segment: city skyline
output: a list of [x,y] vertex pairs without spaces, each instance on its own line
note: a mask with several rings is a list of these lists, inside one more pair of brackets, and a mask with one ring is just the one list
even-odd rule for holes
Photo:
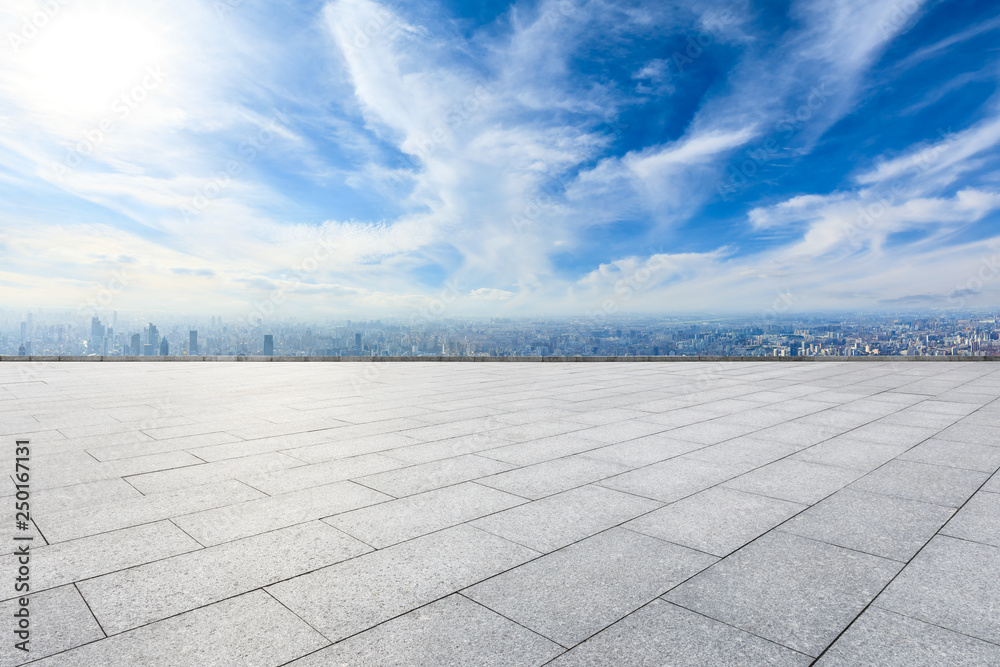
[[0,357],[148,357],[153,356],[242,357],[358,357],[362,358],[521,357],[819,357],[842,358],[869,356],[952,357],[1000,357],[1000,312],[966,313],[956,317],[929,313],[905,315],[845,314],[837,318],[822,314],[787,316],[774,311],[755,318],[591,318],[546,319],[506,318],[317,322],[273,321],[250,323],[213,316],[208,321],[191,318],[155,322],[123,317],[114,311],[109,322],[93,315],[88,328],[72,321],[34,319],[30,312],[16,329],[0,318]]
[[0,143],[0,250],[4,308],[156,309],[173,313],[256,312],[265,317],[401,317],[444,301],[453,316],[577,316],[613,304],[617,312],[760,312],[788,292],[804,311],[985,308],[1000,305],[1000,115],[993,48],[1000,20],[990,2],[755,2],[722,0],[693,7],[569,0],[404,3],[344,0],[273,6],[252,1],[178,2],[139,9],[121,1],[92,6],[10,0],[1,6],[7,56],[0,63],[0,113],[13,128]]

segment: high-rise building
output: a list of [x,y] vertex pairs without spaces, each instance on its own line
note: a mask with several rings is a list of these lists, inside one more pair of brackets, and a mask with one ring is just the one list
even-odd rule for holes
[[28,338],[27,329],[27,322],[23,321],[20,324],[20,336],[21,342],[25,342]]
[[154,356],[154,351],[152,345],[147,342],[143,347],[143,353],[142,351],[143,356]]
[[360,333],[356,333],[355,336],[355,347],[359,348],[360,349],[362,345],[362,334]]
[[96,342],[100,340],[104,335],[105,331],[105,327],[101,323],[97,316],[92,317],[91,332],[91,339]]
[[264,335],[263,351],[264,356],[273,356],[274,350],[273,339],[273,335],[269,334]]
[[131,336],[130,345],[130,355],[134,356],[138,356],[142,354],[142,350],[141,335],[137,333]]
[[189,355],[199,355],[198,340],[198,334],[197,330],[190,330],[189,333],[189,349],[188,351]]
[[154,356],[159,348],[159,335],[157,327],[151,323],[149,323],[146,333],[146,343],[149,347],[151,351],[148,353]]
[[27,354],[26,348],[25,344],[22,343],[19,347],[18,355],[21,356],[26,356]]
[[169,344],[167,339],[163,338],[160,344],[159,349],[159,356],[169,356]]

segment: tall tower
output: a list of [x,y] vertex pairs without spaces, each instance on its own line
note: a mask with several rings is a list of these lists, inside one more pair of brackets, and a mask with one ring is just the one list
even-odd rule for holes
[[264,356],[273,356],[274,351],[273,340],[273,335],[269,334],[265,335],[264,334],[263,353]]
[[189,333],[189,355],[199,355],[198,338],[198,334],[197,330],[190,330]]

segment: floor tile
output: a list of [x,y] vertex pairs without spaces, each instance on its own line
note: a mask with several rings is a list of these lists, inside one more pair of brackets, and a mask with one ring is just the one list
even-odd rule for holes
[[721,487],[712,487],[624,524],[626,528],[721,557],[727,555],[805,509],[804,505]]
[[779,644],[815,657],[861,612],[903,566],[899,563],[788,534],[772,533],[764,536],[667,594],[665,599]]
[[437,667],[465,667],[472,665],[487,667],[533,667],[545,664],[564,650],[552,642],[516,624],[461,596],[456,594],[410,612],[292,663],[288,667],[325,667],[331,665],[365,667],[409,667],[413,665],[433,665]]
[[938,535],[920,552],[875,602],[875,606],[892,611],[967,635],[998,644],[1000,640],[1000,616],[994,612],[1000,605],[1000,580],[995,575],[1000,569],[1000,548]]
[[611,665],[627,665],[631,667],[703,667],[707,665],[727,665],[753,667],[804,667],[812,663],[812,658],[662,600],[657,599],[551,662],[551,667],[605,667]]
[[620,528],[614,528],[552,553],[465,590],[462,594],[566,647],[571,647],[603,629],[714,562],[714,557]]

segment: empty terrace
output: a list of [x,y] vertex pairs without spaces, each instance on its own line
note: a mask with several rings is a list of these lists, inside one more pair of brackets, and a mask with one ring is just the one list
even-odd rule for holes
[[30,441],[30,526],[15,529],[13,478],[4,489],[8,545],[30,543],[30,653],[13,648],[15,560],[9,556],[3,599],[1,664],[76,665],[524,665],[975,665],[1000,663],[1000,365],[982,363],[864,362],[802,363],[54,363],[0,363],[0,406],[4,475],[13,475],[15,439]]

